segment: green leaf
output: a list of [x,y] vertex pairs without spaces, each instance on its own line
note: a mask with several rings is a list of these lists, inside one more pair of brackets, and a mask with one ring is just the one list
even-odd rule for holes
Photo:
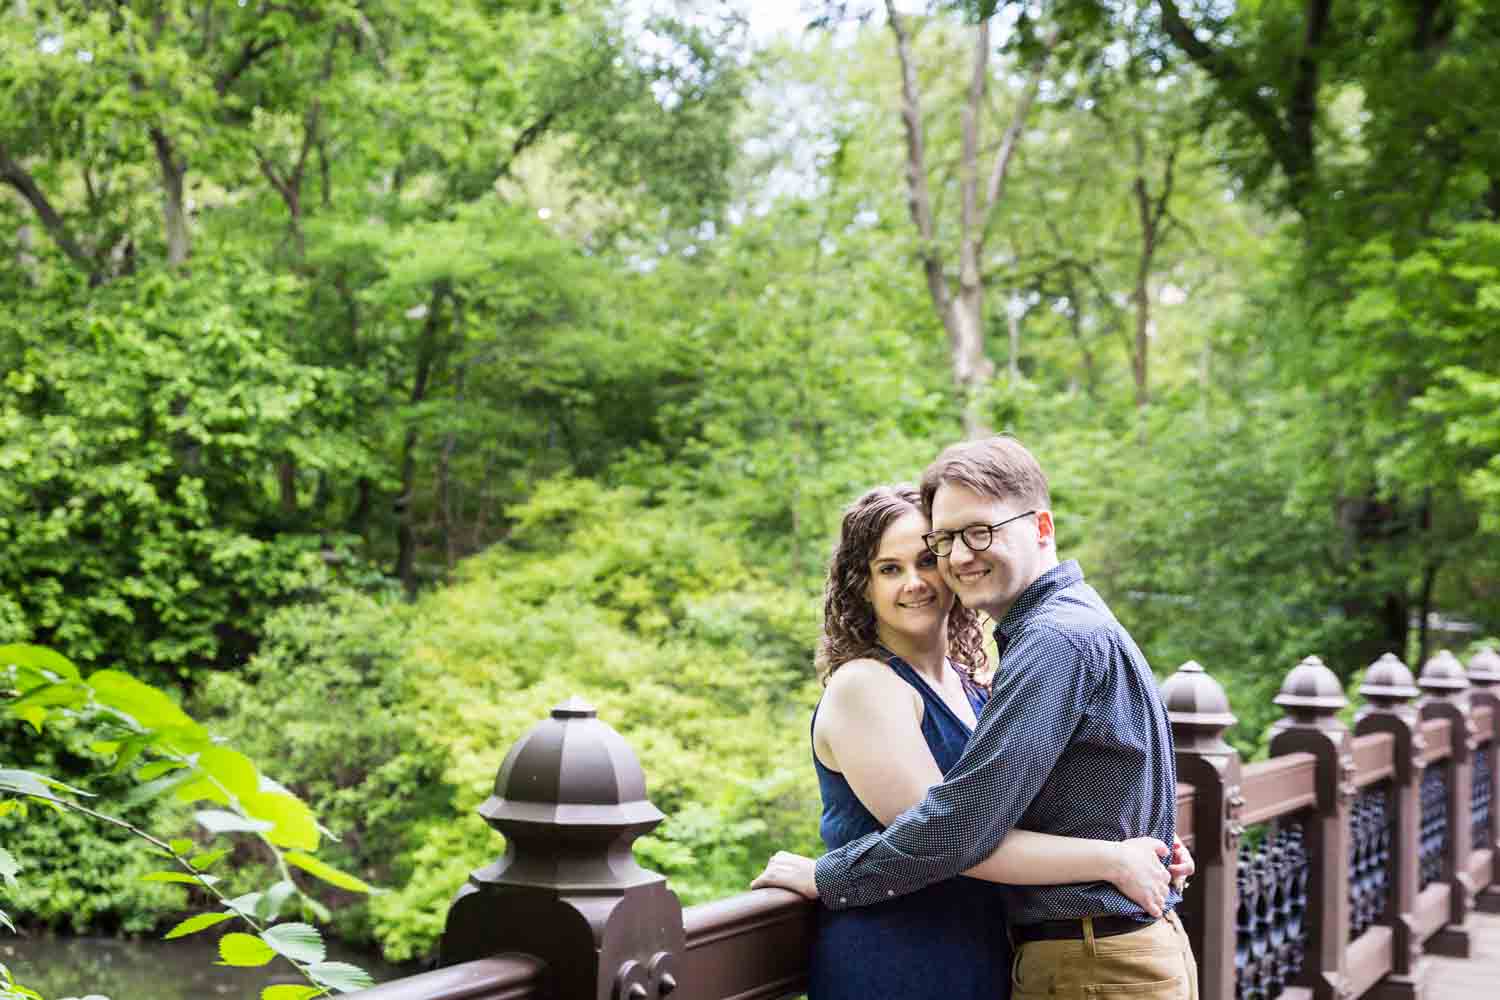
[[234,914],[230,912],[211,912],[197,915],[183,920],[168,931],[164,936],[163,940],[169,940],[189,935],[216,925],[222,922],[233,918]]
[[265,832],[272,829],[273,824],[264,820],[252,819],[224,810],[200,810],[194,814],[198,823],[213,834],[236,832]]
[[163,692],[124,673],[112,670],[100,670],[87,678],[98,702],[126,716],[143,728],[171,734],[194,741],[207,740],[207,733]]
[[351,992],[373,986],[374,980],[367,972],[349,963],[341,962],[320,962],[308,967],[308,974],[318,983],[343,992]]
[[66,680],[79,680],[81,675],[77,668],[64,656],[49,648],[27,644],[9,644],[0,647],[0,666],[11,665],[46,671]]
[[2,924],[13,933],[17,933],[15,926],[4,912],[5,911],[0,911],[0,924]]
[[194,773],[189,769],[182,769],[177,772],[153,779],[131,790],[125,797],[124,801],[127,806],[138,805],[166,792],[171,791],[192,779]]
[[308,854],[298,851],[287,851],[283,857],[287,862],[313,875],[324,882],[350,891],[362,893],[371,893],[377,890],[355,876],[347,874]]
[[174,838],[168,842],[168,846],[171,851],[179,855],[184,854],[192,850],[195,846],[194,842],[190,839],[186,838]]
[[162,760],[145,764],[137,772],[137,777],[144,782],[152,781],[162,776],[183,768],[185,765],[177,761]]
[[47,708],[37,705],[28,705],[15,708],[10,708],[10,713],[21,721],[31,725],[36,733],[41,733],[49,714]]
[[240,797],[240,804],[249,816],[272,824],[266,837],[276,846],[315,850],[320,838],[315,817],[305,804],[287,792],[258,791],[250,795]]
[[265,965],[275,957],[276,953],[268,944],[256,936],[240,932],[231,932],[220,938],[219,951],[223,964],[240,967],[256,967]]
[[252,892],[227,900],[225,905],[240,915],[252,919],[258,919],[258,909],[263,900],[265,894],[261,892]]
[[290,922],[275,925],[262,933],[261,938],[281,955],[293,961],[305,964],[322,962],[327,955],[321,934],[315,927],[305,923]]
[[29,771],[14,769],[0,770],[0,789],[48,800],[57,798],[52,789],[62,789],[80,797],[92,797],[91,794],[44,775]]
[[202,870],[211,866],[229,853],[230,848],[222,848],[196,854],[191,857],[189,862],[194,868]]
[[300,985],[274,985],[266,988],[261,992],[260,1000],[310,1000],[315,997],[326,995],[328,991],[324,988],[316,986]]
[[243,754],[225,747],[210,746],[197,754],[197,767],[231,794],[242,799],[259,791],[259,776],[254,764]]
[[221,805],[229,805],[229,798],[220,787],[208,778],[200,776],[184,784],[175,791],[174,795],[180,802],[191,803],[203,800],[208,800]]
[[257,902],[255,906],[256,915],[263,920],[268,921],[278,919],[287,901],[297,893],[297,889],[294,883],[289,880],[281,880],[270,887]]
[[200,876],[196,876],[181,872],[159,871],[140,876],[140,880],[147,882],[174,883],[192,885],[212,885],[219,881],[217,877],[205,874]]
[[4,848],[0,846],[0,876],[9,888],[14,889],[18,887],[16,876],[21,870],[21,865],[11,853]]

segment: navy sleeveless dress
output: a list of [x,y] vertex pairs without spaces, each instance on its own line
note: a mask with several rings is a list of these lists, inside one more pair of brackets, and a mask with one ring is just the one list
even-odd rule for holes
[[[812,949],[808,1000],[869,1000],[900,997],[904,1000],[1007,1000],[1010,994],[1010,950],[1005,923],[1004,890],[1000,885],[959,876],[884,903],[835,911],[819,907],[819,930]],[[921,694],[925,710],[921,730],[941,771],[945,773],[955,764],[972,731],[902,658],[882,652],[892,670]],[[813,753],[823,804],[820,832],[829,851],[883,827],[861,803],[842,774],[825,767]],[[968,685],[968,696],[977,714],[986,697],[980,689]]]

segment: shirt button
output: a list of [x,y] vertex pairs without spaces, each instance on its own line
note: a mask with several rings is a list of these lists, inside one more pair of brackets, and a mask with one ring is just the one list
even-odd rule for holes
[[847,903],[848,901],[846,896],[840,896],[838,900],[841,904]]
[[897,894],[892,890],[887,890],[886,895],[889,897],[893,897]]

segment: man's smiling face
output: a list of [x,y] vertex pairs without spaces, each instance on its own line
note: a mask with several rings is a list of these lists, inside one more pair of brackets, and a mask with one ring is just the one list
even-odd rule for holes
[[993,499],[956,484],[945,482],[939,486],[932,500],[932,529],[955,532],[951,554],[938,560],[942,576],[965,607],[985,612],[998,621],[1030,584],[1057,562],[1051,548],[1052,525],[1050,512],[1041,511],[1034,517],[1022,517],[995,530],[989,548],[973,551],[958,532],[971,525],[991,525],[1011,519],[1029,509],[1022,501]]

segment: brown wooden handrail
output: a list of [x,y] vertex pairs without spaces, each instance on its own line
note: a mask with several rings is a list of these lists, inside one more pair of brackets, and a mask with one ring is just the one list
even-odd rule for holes
[[681,987],[677,995],[686,1000],[769,1000],[798,993],[805,989],[810,948],[816,926],[816,906],[794,893],[777,889],[760,889],[687,908],[683,914],[687,948],[682,964]]
[[1356,785],[1362,788],[1393,776],[1395,772],[1395,737],[1389,733],[1370,733],[1353,739],[1352,752],[1356,768]]
[[1287,815],[1316,804],[1316,759],[1311,753],[1292,753],[1284,756],[1249,764],[1244,767],[1242,786],[1245,802],[1242,820],[1248,825]]
[[467,962],[381,984],[357,993],[361,1000],[528,1000],[545,996],[546,969],[543,963],[529,955],[504,954]]
[[1452,756],[1452,726],[1448,719],[1437,718],[1424,720],[1421,724],[1420,731],[1425,747],[1422,753],[1422,762],[1427,765],[1444,760]]

